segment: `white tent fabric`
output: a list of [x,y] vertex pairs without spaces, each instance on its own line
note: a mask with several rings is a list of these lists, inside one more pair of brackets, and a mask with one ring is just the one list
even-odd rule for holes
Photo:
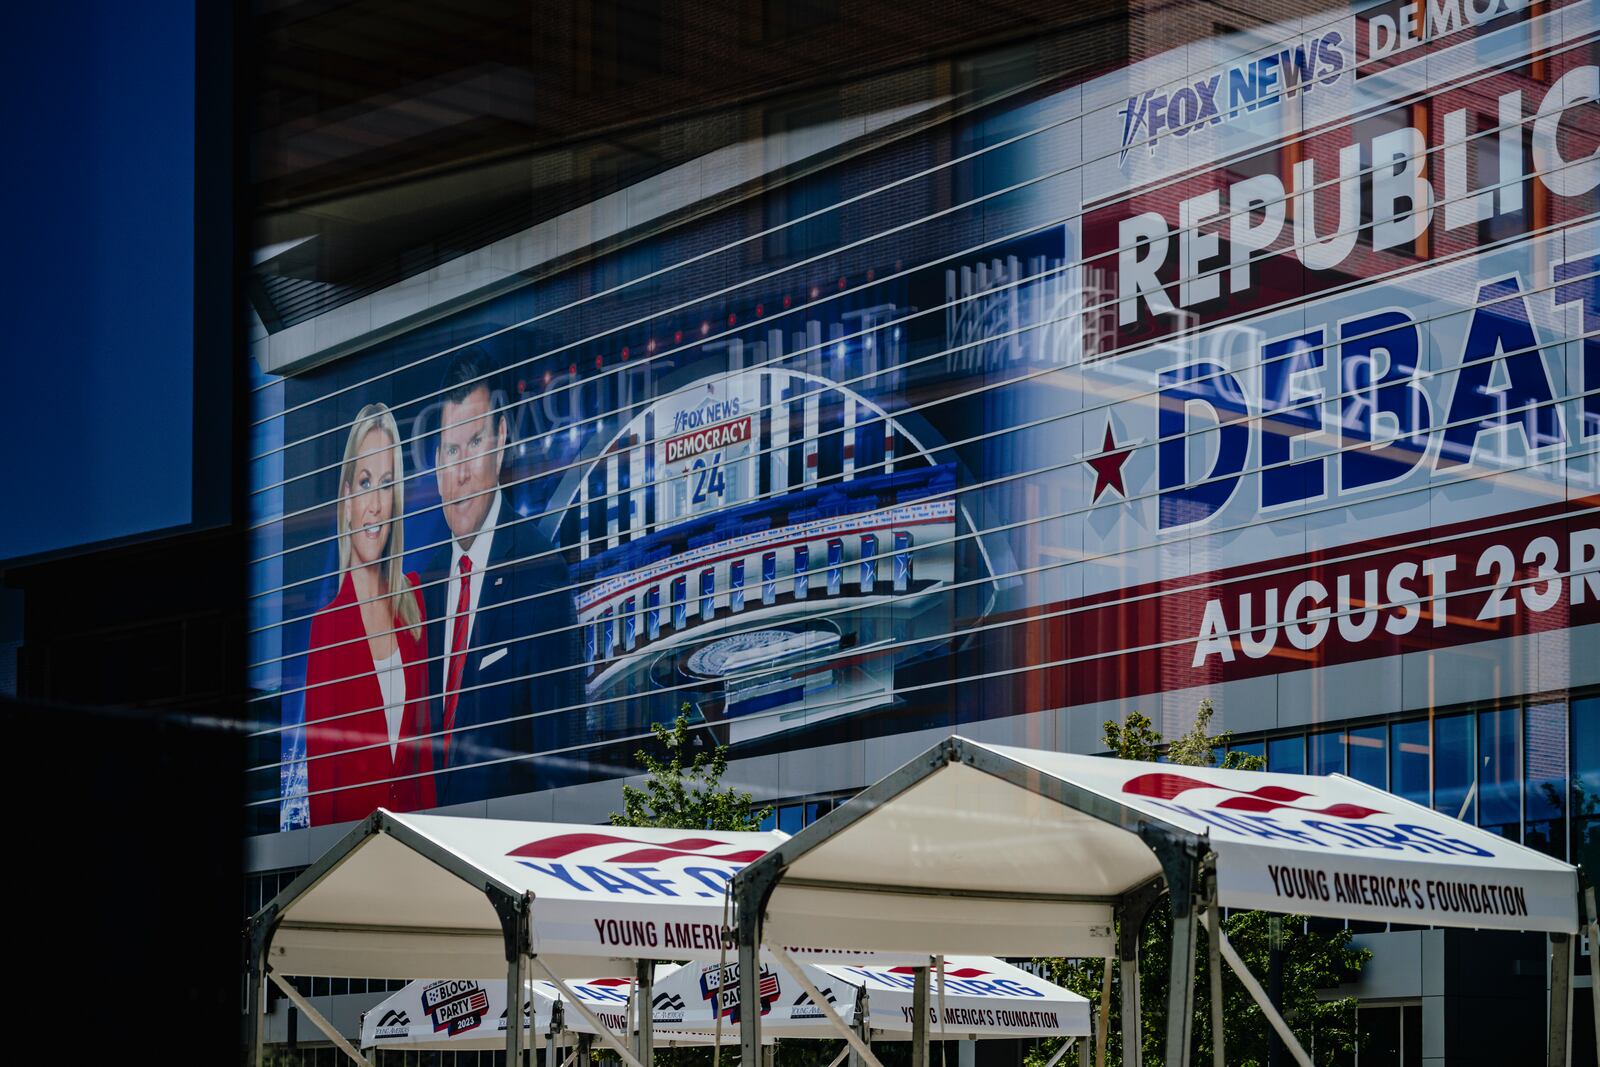
[[[362,1021],[360,1044],[361,1048],[496,1049],[504,1048],[507,998],[505,980],[428,980],[414,980],[366,1013]],[[622,978],[600,978],[567,983],[598,1019],[620,1037],[629,1032],[628,1009],[633,984]],[[533,1029],[541,1034],[549,1032],[555,1006],[565,995],[550,982],[534,981],[529,984],[531,996],[522,1007],[526,1026],[531,1007]],[[704,1036],[687,1034],[657,1034],[656,1047],[706,1043]],[[563,1012],[563,1028],[578,1034],[593,1034],[595,1030],[579,1012]],[[668,965],[657,968],[658,981],[669,977],[677,968]]]
[[502,921],[494,903],[533,895],[530,918],[532,950],[563,977],[632,976],[634,959],[713,960],[719,957],[725,883],[743,866],[787,838],[785,834],[634,829],[391,813],[380,810],[333,848],[264,909],[273,930],[267,962],[280,973],[408,978],[421,974],[498,974],[507,966]]
[[1402,923],[1575,933],[1578,929],[1578,872],[1565,863],[1351,779],[1184,767],[994,746],[953,738],[785,844],[742,876],[753,882],[782,873],[764,906],[764,943],[849,944],[880,951],[1112,956],[1111,912],[1123,895],[1161,878],[1161,850],[1213,851],[1221,906]]
[[[1087,1035],[1090,1031],[1088,1000],[998,959],[987,957],[954,957],[945,961],[944,1030],[950,1039],[999,1038],[1032,1038]],[[903,1040],[913,1030],[913,967],[877,964],[801,965],[808,978],[846,1024],[857,1025],[857,991],[865,987],[869,1009],[868,1028],[871,1032],[901,1035],[890,1039]],[[727,1030],[735,1031],[742,1015],[734,966],[691,964],[656,982],[653,1015],[655,1032],[662,1036],[682,1030],[709,1031],[714,1027],[713,1001],[720,1005]],[[759,986],[763,1038],[837,1038],[837,1034],[814,1001],[784,968],[764,961]],[[940,1033],[937,974],[931,976],[931,1033]]]
[[[802,940],[894,953],[1102,956],[1121,959],[1125,1050],[1141,1048],[1137,935],[1153,901],[1168,893],[1172,914],[1165,1050],[1168,1067],[1182,1067],[1191,1056],[1195,954],[1202,922],[1214,977],[1225,958],[1299,1064],[1309,1067],[1310,1058],[1217,926],[1218,910],[1229,907],[1412,924],[1545,932],[1551,941],[1549,1064],[1564,1063],[1570,1019],[1573,935],[1581,929],[1576,868],[1342,775],[1318,777],[1143,763],[984,744],[951,736],[742,870],[734,881],[741,998],[755,1000],[758,953],[764,946],[781,964],[790,962],[779,946]],[[764,1028],[757,1016],[743,1028],[743,1053],[753,1057]],[[1212,1033],[1220,1033],[1221,996],[1213,1004]]]

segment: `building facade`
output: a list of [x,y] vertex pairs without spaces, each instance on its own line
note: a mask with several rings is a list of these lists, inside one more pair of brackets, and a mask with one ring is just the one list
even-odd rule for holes
[[[299,266],[300,238],[258,257],[251,456],[250,675],[255,720],[248,806],[258,901],[376,804],[492,817],[602,821],[652,726],[686,713],[699,737],[732,747],[729,778],[778,804],[778,828],[797,829],[951,731],[1002,742],[1095,753],[1105,722],[1143,711],[1167,737],[1187,730],[1201,701],[1273,770],[1348,774],[1594,870],[1600,846],[1600,511],[1600,223],[1596,219],[1600,12],[1591,3],[1391,0],[1349,9],[1121,8],[1078,32],[859,77],[722,116],[715,135],[513,225],[485,226],[421,269],[336,285]],[[1365,931],[1377,954],[1359,992],[1375,1047],[1360,1063],[1462,1063],[1498,1055],[1500,1035],[1448,1038],[1491,972],[1542,991],[1539,950],[1418,930]]]

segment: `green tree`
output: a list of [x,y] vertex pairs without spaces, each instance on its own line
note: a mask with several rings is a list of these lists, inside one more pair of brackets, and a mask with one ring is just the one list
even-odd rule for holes
[[[1281,922],[1284,953],[1283,1009],[1286,1020],[1319,1065],[1331,1065],[1356,1048],[1355,997],[1330,997],[1332,988],[1355,977],[1372,953],[1353,947],[1349,929],[1322,930],[1299,917],[1283,916]],[[1140,945],[1143,1063],[1156,1067],[1164,1062],[1171,921],[1169,903],[1163,899],[1148,915]],[[1223,987],[1227,1062],[1240,1067],[1258,1067],[1266,1062],[1269,1026],[1259,1007],[1225,966]],[[1215,710],[1211,700],[1202,700],[1192,727],[1165,747],[1167,761],[1185,766],[1217,766],[1217,753],[1232,742],[1231,732],[1209,733]],[[1267,913],[1233,911],[1223,923],[1229,939],[1254,974],[1265,979],[1270,963],[1272,917]],[[1162,738],[1145,715],[1133,711],[1123,723],[1104,723],[1105,746],[1118,759],[1153,760],[1162,750]],[[1052,980],[1090,999],[1097,1019],[1104,977],[1102,960],[1043,959]],[[1208,1063],[1211,1056],[1209,971],[1203,933],[1196,963],[1195,1062]],[[1107,1064],[1122,1063],[1119,977],[1115,969],[1110,1007]],[[1259,756],[1233,751],[1220,764],[1228,769],[1263,770],[1266,762]],[[1026,1067],[1040,1067],[1054,1051],[1053,1042],[1030,1051]],[[1080,1067],[1071,1053],[1062,1060],[1066,1067]]]
[[[665,759],[643,748],[636,752],[636,758],[648,777],[643,788],[623,785],[624,811],[610,816],[612,826],[753,831],[772,813],[772,807],[754,808],[752,794],[721,785],[721,777],[726,772],[728,747],[723,744],[705,748],[699,736],[691,738],[687,703],[670,728],[654,722],[651,729],[666,755]],[[697,748],[686,767],[684,760],[685,752]]]
[[[624,811],[610,814],[610,824],[619,827],[652,827],[693,830],[756,831],[772,811],[772,807],[753,808],[753,794],[722,785],[721,779],[727,768],[728,746],[720,745],[705,746],[700,735],[691,736],[689,706],[685,703],[671,727],[655,722],[651,726],[662,755],[642,748],[634,756],[647,776],[643,788],[623,785]],[[710,1067],[714,1059],[709,1048],[656,1048],[654,1056],[657,1067]],[[725,1048],[719,1062],[734,1067],[739,1063],[738,1046]],[[596,1044],[594,1058],[610,1063],[620,1062],[614,1054]],[[832,1058],[831,1054],[816,1067],[823,1067]]]

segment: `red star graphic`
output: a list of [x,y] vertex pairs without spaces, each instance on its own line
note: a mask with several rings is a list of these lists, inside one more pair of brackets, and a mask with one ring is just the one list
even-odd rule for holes
[[1132,452],[1131,448],[1118,448],[1109,421],[1106,426],[1101,453],[1085,460],[1097,473],[1091,502],[1097,502],[1106,489],[1113,489],[1126,500],[1127,495],[1123,480],[1123,465]]

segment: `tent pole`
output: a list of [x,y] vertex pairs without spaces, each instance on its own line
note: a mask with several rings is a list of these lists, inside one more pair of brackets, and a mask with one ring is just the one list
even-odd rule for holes
[[538,956],[531,956],[531,962],[551,980],[570,1000],[572,1005],[594,1030],[594,1035],[616,1052],[627,1067],[642,1067],[632,1050],[584,1004],[567,983]]
[[929,968],[925,965],[914,968],[914,983],[913,987],[911,1067],[928,1067]]
[[[870,1000],[866,987],[863,985],[856,988],[854,1007],[855,1016],[854,1029],[864,1042],[870,1041]],[[850,1067],[864,1067],[864,1061],[851,1043],[847,1041],[844,1051],[849,1054]]]
[[[1099,1007],[1099,1024],[1095,1029],[1094,1039],[1095,1051],[1095,1067],[1106,1067],[1110,1019],[1110,1005],[1114,966],[1113,958],[1108,956],[1103,961],[1102,985]],[[1088,1067],[1087,1062],[1081,1067]]]
[[1570,1060],[1571,1009],[1572,1005],[1573,936],[1566,933],[1550,933],[1550,989],[1548,1050],[1547,1067],[1568,1067]]
[[653,985],[655,966],[655,960],[640,959],[636,961],[636,981],[637,1057],[642,1067],[653,1067]]
[[835,1058],[829,1063],[828,1067],[840,1067],[843,1062],[851,1054],[851,1048],[847,1042]]
[[249,1067],[260,1067],[263,1063],[266,997],[262,977],[264,962],[253,953],[249,962],[247,1041],[249,1053]]
[[1262,1012],[1283,1043],[1286,1049],[1300,1067],[1314,1067],[1312,1060],[1245,963],[1233,947],[1218,923],[1211,923],[1211,914],[1201,913],[1201,923],[1207,926],[1208,935],[1215,936],[1223,957]]
[[1188,1067],[1191,1056],[1197,922],[1197,902],[1193,892],[1186,892],[1172,897],[1172,938],[1170,952],[1169,991],[1167,1014],[1167,1033],[1165,1062],[1168,1067]]
[[[1224,1000],[1219,937],[1208,928],[1207,941],[1211,1039],[1213,1054],[1213,1067],[1226,1067],[1225,1040]],[[1208,853],[1205,862],[1205,910],[1216,930],[1222,930],[1222,917],[1217,903],[1216,858],[1214,853]]]
[[[742,890],[736,903],[738,931],[737,942],[741,1067],[757,1067],[761,1056],[759,983],[761,935],[760,906],[754,893]],[[718,1000],[714,1001],[716,1011],[721,1012],[722,983],[727,976],[724,971],[718,978]]]
[[[808,978],[803,970],[780,948],[774,945],[768,948],[782,967],[795,977],[798,983],[833,1026],[841,1033],[869,1067],[884,1067],[872,1052],[869,1044],[839,1017],[833,1006]],[[860,1021],[864,1028],[870,1028],[870,1022],[864,1018]],[[749,1032],[745,1030],[745,1037],[748,1042]]]
[[1596,909],[1596,895],[1593,886],[1586,886],[1584,892],[1591,977],[1591,997],[1594,1008],[1594,1026],[1597,1055],[1600,1055],[1600,913]]
[[[521,1064],[521,1041],[523,1032],[521,1019],[513,1017],[508,1009],[506,1033],[506,1051],[505,1062],[508,1067]],[[515,996],[522,990],[525,954],[520,948],[511,953],[508,962],[507,978],[508,1008],[511,997]]]
[[1139,958],[1139,945],[1149,905],[1148,897],[1125,901],[1122,910],[1119,936],[1122,1030],[1123,1040],[1122,1067],[1142,1067],[1142,1015],[1140,999]]
[[364,1067],[373,1067],[347,1039],[287,982],[275,971],[267,968],[267,976],[288,998],[302,1014],[337,1047],[353,1060]]

